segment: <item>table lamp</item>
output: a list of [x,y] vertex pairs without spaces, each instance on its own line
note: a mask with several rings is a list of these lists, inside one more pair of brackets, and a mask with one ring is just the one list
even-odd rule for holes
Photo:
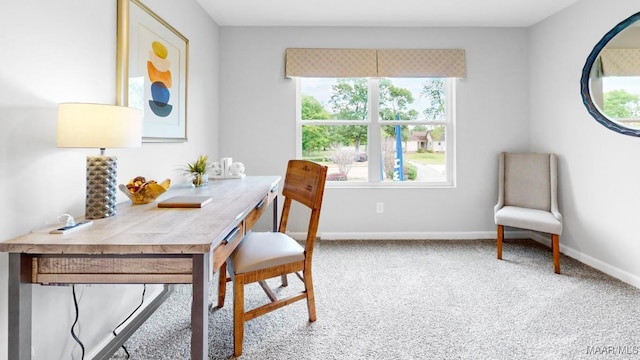
[[105,148],[124,147],[140,147],[142,136],[142,114],[140,110],[132,108],[112,105],[77,103],[63,103],[58,106],[57,141],[57,147],[82,148],[100,148],[100,155],[87,157],[85,219],[99,219],[116,215],[117,163],[117,157],[105,155]]

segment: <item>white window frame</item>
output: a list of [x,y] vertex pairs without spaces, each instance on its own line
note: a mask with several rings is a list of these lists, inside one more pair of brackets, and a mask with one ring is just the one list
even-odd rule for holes
[[[302,159],[302,125],[362,125],[368,127],[367,155],[368,159],[368,182],[352,181],[327,181],[326,186],[330,188],[456,188],[456,107],[455,78],[445,78],[445,113],[446,119],[442,121],[416,120],[407,121],[383,120],[379,119],[378,78],[369,78],[368,105],[368,119],[359,121],[349,120],[302,120],[301,115],[302,96],[301,89],[301,78],[295,78],[296,90],[296,158]],[[381,181],[379,171],[382,159],[380,155],[372,157],[372,154],[380,154],[381,150],[380,137],[380,130],[382,125],[444,125],[446,138],[445,149],[446,162],[445,169],[445,180],[436,182],[412,181]],[[372,138],[377,140],[372,142]]]

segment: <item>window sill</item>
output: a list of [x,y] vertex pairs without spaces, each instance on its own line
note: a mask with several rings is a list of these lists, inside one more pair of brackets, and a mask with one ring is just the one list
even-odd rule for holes
[[439,183],[417,182],[386,182],[382,183],[360,182],[352,182],[326,181],[325,187],[329,189],[431,189],[435,188],[440,189],[447,189],[456,188],[456,185],[451,183]]

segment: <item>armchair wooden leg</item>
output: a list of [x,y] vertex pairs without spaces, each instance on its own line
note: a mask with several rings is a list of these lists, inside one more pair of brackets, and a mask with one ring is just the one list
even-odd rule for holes
[[497,225],[497,259],[502,259],[502,250],[503,244],[504,230],[504,226],[502,225]]
[[560,263],[559,242],[559,235],[555,234],[552,234],[552,246],[553,254],[554,270],[556,274],[560,274]]
[[239,357],[242,353],[243,340],[244,332],[244,276],[241,274],[236,274],[233,282],[234,292],[234,356]]
[[226,288],[227,276],[226,267],[226,263],[227,262],[223,263],[219,270],[218,293],[218,299],[217,308],[222,308],[224,305],[226,294]]

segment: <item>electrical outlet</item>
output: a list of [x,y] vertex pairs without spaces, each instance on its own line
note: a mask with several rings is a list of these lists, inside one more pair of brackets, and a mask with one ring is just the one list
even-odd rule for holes
[[376,211],[379,215],[380,214],[384,212],[384,206],[383,202],[378,202],[376,205]]

